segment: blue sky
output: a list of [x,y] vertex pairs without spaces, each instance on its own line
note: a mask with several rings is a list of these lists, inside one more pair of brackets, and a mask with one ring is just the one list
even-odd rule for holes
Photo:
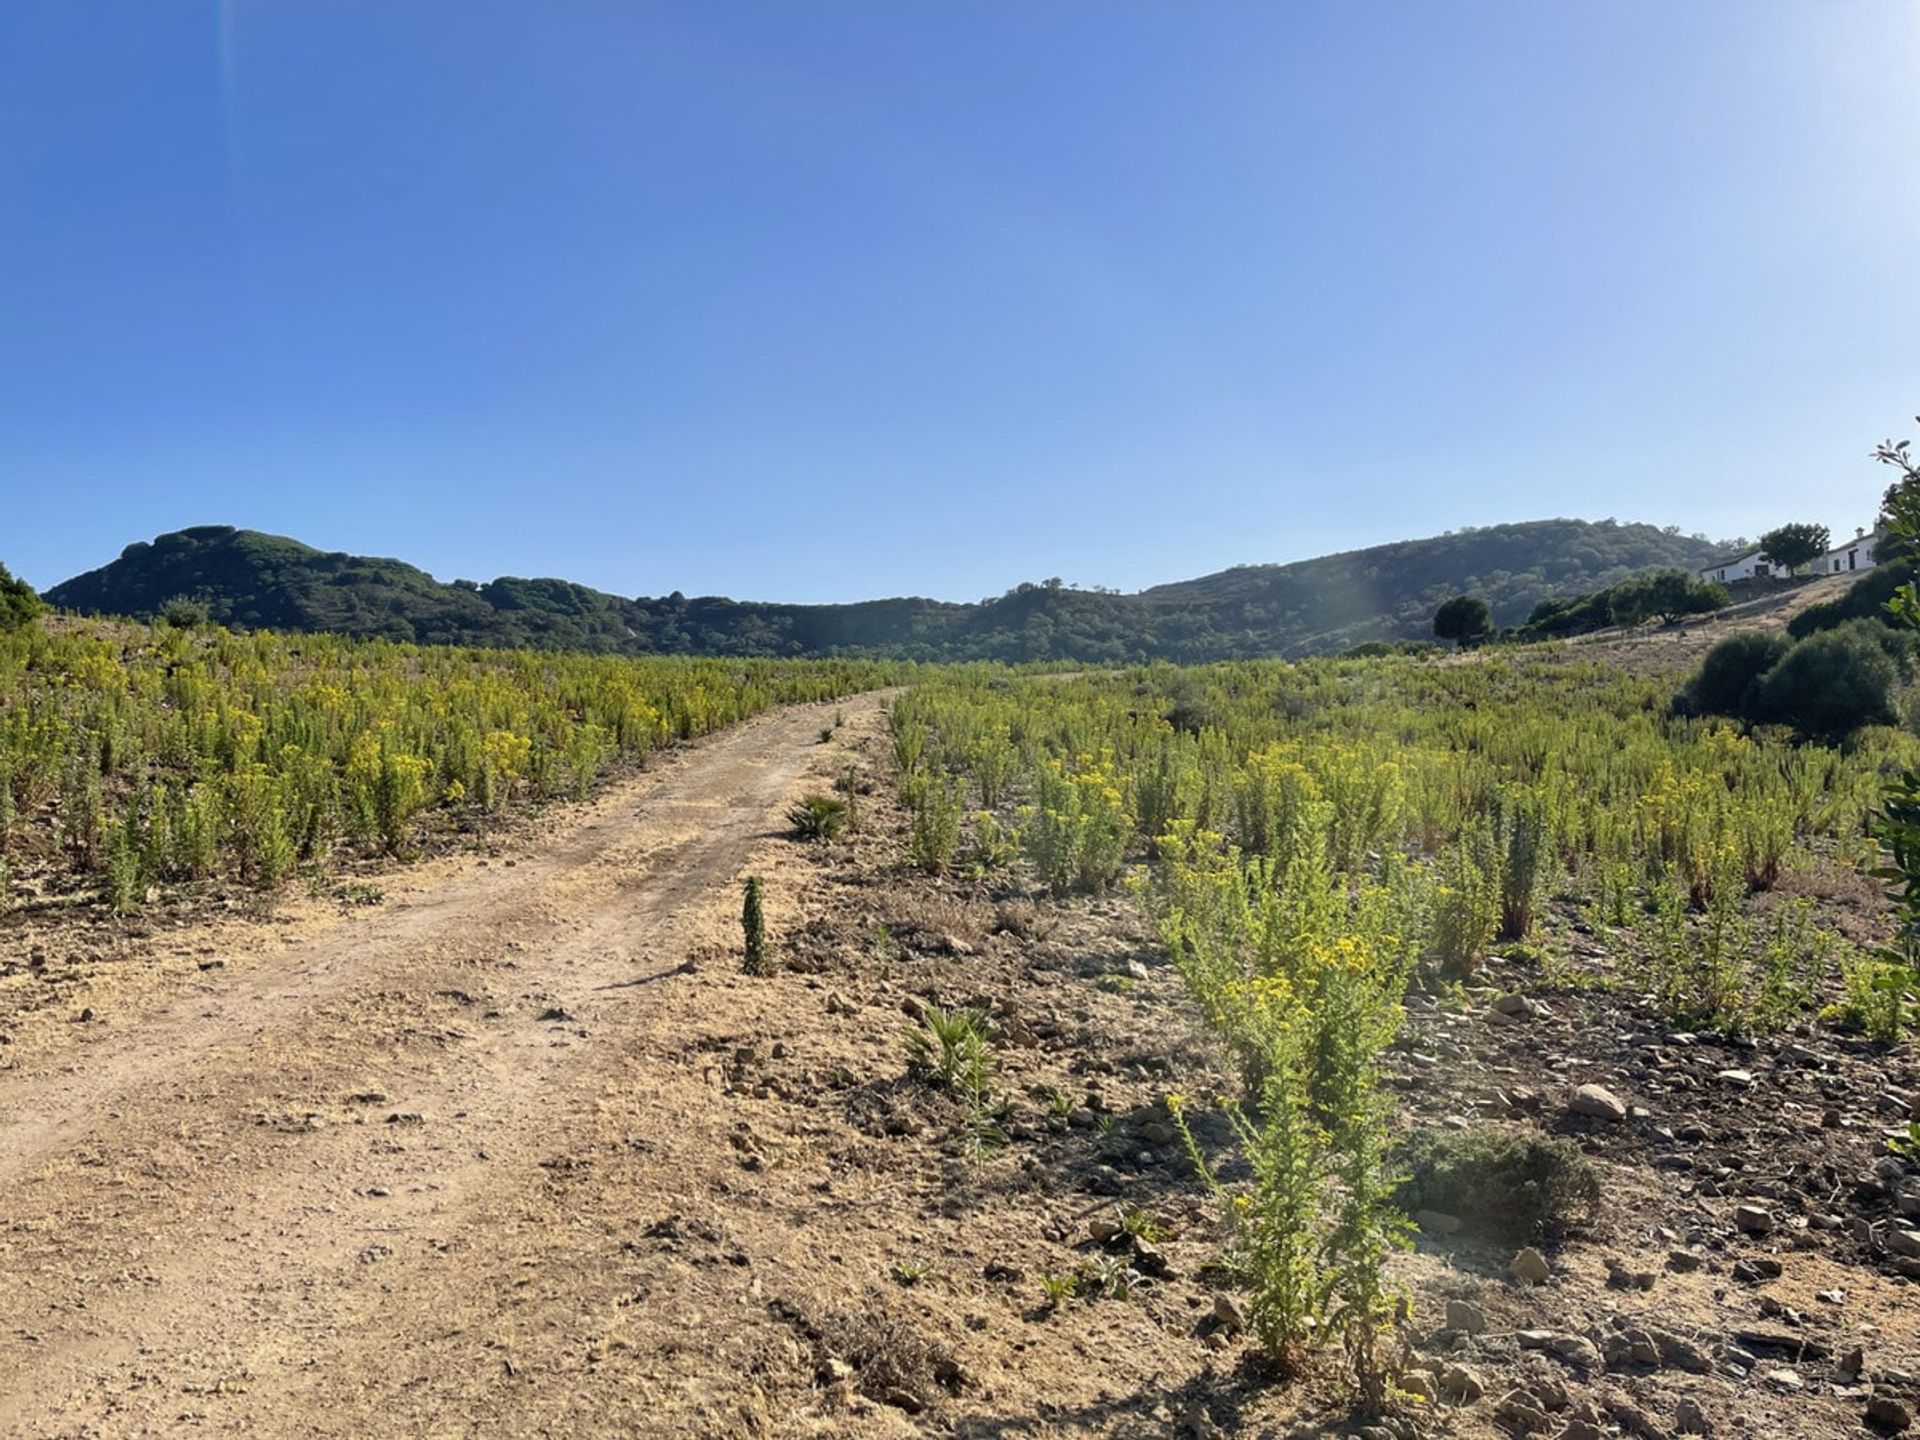
[[1476,524],[1563,514],[1643,520],[1728,536],[1794,518],[1865,524],[1884,479],[1864,456],[1920,407],[1920,7],[1897,0],[1165,4],[1165,0],[593,2],[8,0],[0,32],[0,559],[41,586],[109,560],[127,542],[192,523],[229,522],[420,563],[443,578],[555,573],[615,591],[825,600],[910,592],[971,599],[1049,575],[1124,588]]

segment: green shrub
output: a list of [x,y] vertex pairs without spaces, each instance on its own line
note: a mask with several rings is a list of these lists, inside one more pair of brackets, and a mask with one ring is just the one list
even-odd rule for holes
[[1882,565],[1862,576],[1838,599],[1805,608],[1789,620],[1788,633],[1797,640],[1838,626],[1849,620],[1859,618],[1882,620],[1886,617],[1888,603],[1899,588],[1914,579],[1915,569],[1911,560]]
[[159,617],[169,626],[175,629],[190,630],[205,626],[210,622],[211,612],[209,603],[203,598],[184,596],[175,596],[164,601],[160,608]]
[[1555,1238],[1595,1220],[1600,1198],[1599,1177],[1574,1141],[1518,1130],[1483,1127],[1464,1131],[1424,1128],[1414,1132],[1396,1148],[1392,1161],[1405,1179],[1396,1195],[1397,1204],[1410,1213],[1425,1209],[1449,1214],[1480,1234],[1515,1243]]
[[1786,655],[1791,643],[1779,633],[1760,631],[1741,631],[1728,636],[1711,647],[1683,694],[1684,707],[1695,714],[1738,716],[1748,714],[1754,685]]
[[845,830],[850,817],[850,809],[847,801],[830,795],[814,794],[806,797],[788,810],[788,818],[798,836],[811,840],[832,840]]
[[1894,724],[1897,718],[1890,698],[1898,671],[1883,647],[1856,625],[1821,633],[1796,643],[1758,683],[1748,718],[1789,725],[1813,738],[1837,738],[1867,724]]
[[0,565],[0,632],[16,629],[24,626],[36,619],[46,608],[35,591],[23,581],[11,575],[4,565]]

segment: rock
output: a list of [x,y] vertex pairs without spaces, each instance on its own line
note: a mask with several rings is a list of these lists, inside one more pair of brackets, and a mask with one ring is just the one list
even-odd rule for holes
[[1704,1264],[1703,1257],[1686,1250],[1676,1249],[1669,1252],[1666,1262],[1668,1268],[1676,1273],[1689,1273],[1699,1270]]
[[1713,1356],[1696,1342],[1686,1337],[1656,1330],[1653,1335],[1662,1363],[1697,1374],[1709,1373],[1713,1366]]
[[1517,993],[1508,993],[1495,1000],[1492,1007],[1495,1012],[1508,1016],[1523,1017],[1534,1013],[1533,1003],[1524,995]]
[[1734,1219],[1736,1226],[1742,1232],[1753,1235],[1764,1235],[1770,1233],[1774,1227],[1774,1217],[1769,1210],[1761,1206],[1750,1204],[1742,1204],[1736,1208]]
[[1094,1242],[1104,1245],[1114,1240],[1125,1233],[1123,1225],[1110,1217],[1096,1216],[1088,1222],[1088,1235]]
[[1462,1221],[1457,1217],[1441,1212],[1423,1209],[1415,1213],[1414,1218],[1415,1223],[1424,1233],[1444,1238],[1456,1234],[1462,1227]]
[[1247,1324],[1245,1312],[1237,1300],[1229,1294],[1222,1292],[1215,1295],[1212,1314],[1214,1321],[1220,1329],[1236,1333],[1245,1331]]
[[1906,1404],[1892,1396],[1876,1395],[1868,1400],[1865,1415],[1868,1423],[1897,1432],[1910,1429],[1914,1423],[1912,1412]]
[[1467,1301],[1454,1299],[1447,1302],[1445,1314],[1446,1318],[1446,1328],[1470,1335],[1478,1335],[1484,1333],[1488,1327],[1488,1320],[1483,1310]]
[[1863,1349],[1856,1346],[1842,1357],[1838,1363],[1840,1375],[1850,1382],[1858,1379],[1864,1372],[1866,1363]]
[[1552,1270],[1544,1256],[1535,1247],[1526,1247],[1519,1251],[1510,1263],[1509,1269],[1514,1278],[1526,1284],[1537,1285],[1545,1284],[1551,1278]]
[[1558,1434],[1555,1440],[1604,1440],[1604,1432],[1597,1425],[1585,1420],[1575,1419],[1569,1421]]
[[1582,1336],[1568,1334],[1553,1336],[1547,1346],[1548,1351],[1564,1363],[1584,1373],[1590,1373],[1604,1368],[1601,1353],[1593,1343]]
[[1515,1390],[1503,1397],[1496,1407],[1496,1415],[1522,1434],[1542,1433],[1551,1428],[1553,1422],[1538,1406],[1530,1393],[1524,1390]]
[[1438,1386],[1433,1374],[1423,1370],[1411,1370],[1401,1374],[1396,1383],[1398,1388],[1408,1394],[1415,1396],[1430,1405],[1438,1398]]
[[1656,1281],[1656,1273],[1649,1270],[1634,1270],[1615,1257],[1609,1256],[1605,1260],[1608,1276],[1608,1286],[1618,1289],[1635,1289],[1648,1291],[1652,1289]]
[[1150,1243],[1135,1237],[1133,1245],[1133,1265],[1141,1274],[1163,1280],[1174,1280],[1180,1278],[1180,1273],[1166,1258],[1163,1252]]
[[1470,1404],[1485,1396],[1486,1384],[1476,1372],[1466,1367],[1455,1365],[1441,1375],[1439,1382],[1442,1395],[1461,1404]]
[[1790,1368],[1781,1367],[1767,1372],[1763,1379],[1777,1388],[1791,1392],[1797,1393],[1805,1390],[1805,1382],[1798,1372]]
[[1890,1253],[1897,1256],[1920,1257],[1920,1233],[1903,1227],[1895,1226],[1888,1229],[1885,1239],[1886,1247]]
[[1610,1091],[1599,1084],[1586,1084],[1577,1088],[1568,1102],[1568,1108],[1571,1113],[1610,1122],[1623,1121],[1627,1115],[1627,1106]]
[[1712,1432],[1711,1425],[1698,1401],[1689,1396],[1678,1401],[1675,1414],[1675,1428],[1680,1435],[1710,1436]]
[[1741,1087],[1751,1087],[1755,1079],[1751,1072],[1743,1069],[1727,1069],[1717,1073],[1716,1078],[1724,1083]]

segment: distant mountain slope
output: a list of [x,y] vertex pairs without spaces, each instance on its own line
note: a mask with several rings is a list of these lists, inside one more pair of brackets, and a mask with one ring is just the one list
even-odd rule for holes
[[1501,623],[1517,623],[1540,598],[1601,588],[1644,568],[1703,565],[1719,546],[1645,525],[1548,520],[1470,530],[1283,565],[1242,567],[1129,595],[1029,584],[977,605],[905,597],[841,605],[799,605],[680,597],[626,599],[562,580],[502,578],[486,584],[444,583],[401,561],[320,551],[294,540],[221,526],[198,526],[129,546],[116,561],[48,590],[49,602],[77,612],[152,617],[176,597],[198,599],[222,623],[243,627],[333,631],[423,642],[660,653],[885,654],[924,659],[1078,660],[1092,663],[1158,659],[1193,661],[1337,650],[1368,639],[1423,638],[1439,601],[1466,590],[1486,596]]

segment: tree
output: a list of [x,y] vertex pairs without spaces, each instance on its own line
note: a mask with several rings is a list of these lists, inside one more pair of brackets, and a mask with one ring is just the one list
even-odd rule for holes
[[1438,639],[1455,641],[1463,649],[1487,637],[1493,630],[1491,611],[1486,601],[1478,596],[1461,595],[1444,602],[1436,611],[1433,622],[1433,632]]
[[1825,554],[1831,547],[1828,526],[1809,523],[1788,523],[1760,536],[1761,556],[1772,564],[1791,574]]
[[1671,623],[1687,615],[1709,613],[1724,607],[1730,599],[1725,588],[1715,583],[1700,581],[1680,570],[1668,569],[1623,582],[1609,591],[1611,611],[1615,624],[1635,626],[1652,617]]
[[0,565],[0,633],[19,628],[36,619],[46,608],[36,592],[24,581],[13,577],[4,565]]

